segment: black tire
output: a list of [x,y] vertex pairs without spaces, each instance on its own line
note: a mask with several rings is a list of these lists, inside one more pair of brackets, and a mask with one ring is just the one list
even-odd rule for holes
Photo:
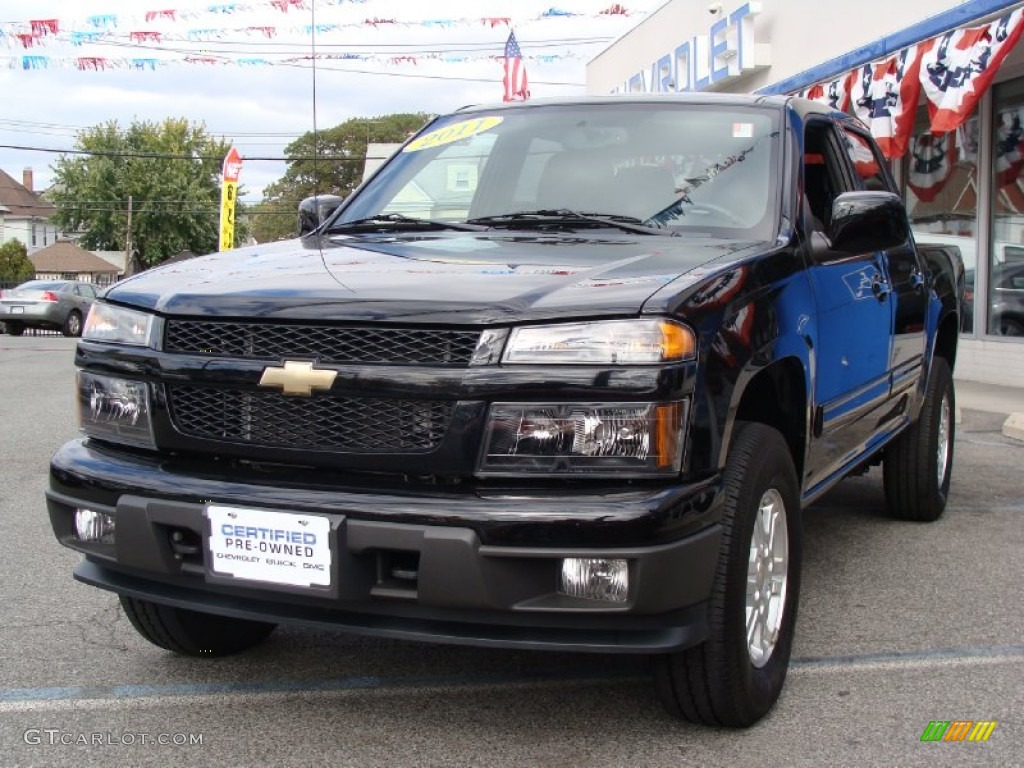
[[76,310],[72,310],[66,318],[61,330],[64,337],[77,337],[81,335],[82,331],[82,314]]
[[1001,317],[997,319],[996,335],[1016,337],[1024,336],[1024,323],[1014,318],[1008,317]]
[[15,336],[19,336],[23,335],[25,329],[23,323],[9,322],[9,321],[5,323],[7,335]]
[[[654,657],[654,682],[663,705],[674,716],[700,724],[747,728],[769,712],[783,689],[792,647],[799,594],[802,547],[800,497],[797,476],[787,443],[776,429],[753,423],[737,425],[724,476],[725,507],[722,522],[723,528],[715,582],[708,609],[709,637],[703,644],[681,652]],[[754,527],[763,501],[774,498],[784,506],[787,537],[786,580],[781,599],[782,616],[774,642],[757,666],[747,642],[747,584]]]
[[211,657],[230,655],[243,651],[262,642],[275,628],[273,624],[221,616],[167,606],[121,595],[120,600],[126,616],[139,634],[154,645],[183,655]]
[[[955,396],[951,371],[945,358],[934,357],[925,396],[919,418],[886,448],[883,465],[884,486],[889,514],[897,519],[928,522],[938,519],[944,511],[947,502],[953,458],[955,425]],[[940,439],[943,435],[943,422],[945,422],[944,453],[940,451]],[[942,463],[940,481],[940,455],[944,456]]]

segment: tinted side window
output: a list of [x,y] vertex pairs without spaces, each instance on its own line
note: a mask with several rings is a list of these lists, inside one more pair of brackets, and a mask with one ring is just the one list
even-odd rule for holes
[[839,194],[850,189],[850,183],[840,153],[839,143],[830,121],[822,120],[813,120],[807,124],[805,136],[803,179],[805,203],[805,217],[810,228],[823,231],[827,227],[831,214],[833,201]]

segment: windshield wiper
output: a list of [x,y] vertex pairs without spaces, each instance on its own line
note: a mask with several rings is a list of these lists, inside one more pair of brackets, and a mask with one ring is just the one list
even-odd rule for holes
[[622,215],[579,212],[568,209],[540,209],[540,210],[516,212],[469,219],[468,224],[495,226],[534,226],[553,223],[563,224],[568,223],[588,223],[617,228],[624,231],[643,234],[675,236],[676,232],[652,226],[646,226],[639,218]]
[[487,227],[466,223],[427,219],[412,217],[399,213],[382,213],[376,215],[334,224],[327,230],[327,234],[342,232],[363,230],[408,229],[453,230],[464,231],[485,231]]

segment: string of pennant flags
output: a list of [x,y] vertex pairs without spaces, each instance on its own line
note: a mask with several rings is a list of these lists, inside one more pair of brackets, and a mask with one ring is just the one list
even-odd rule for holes
[[[55,18],[0,23],[0,47],[30,49],[57,44],[77,45],[100,44],[126,36],[133,43],[159,42],[176,37],[165,29],[168,23],[176,24],[211,14],[219,16],[254,13],[270,8],[286,13],[293,10],[309,10],[308,0],[269,0],[263,3],[233,3],[188,10],[170,9],[123,16],[115,14],[101,14],[68,21]],[[553,7],[531,17],[483,16],[412,20],[381,16],[365,16],[348,22],[284,26],[263,24],[225,27],[207,26],[188,29],[184,37],[191,41],[206,41],[234,37],[270,38],[296,34],[308,36],[314,31],[319,34],[369,27],[447,29],[458,27],[486,26],[491,28],[520,26],[531,22],[578,18],[610,18],[645,14],[617,2],[594,11],[582,12]],[[367,5],[373,0],[317,0],[318,6]]]
[[[951,178],[957,161],[976,162],[978,119],[972,115],[983,93],[991,84],[1000,65],[1024,34],[1024,8],[1019,8],[985,25],[956,29],[908,47],[884,59],[870,63],[801,91],[797,94],[844,112],[851,111],[867,125],[887,159],[896,159],[909,152],[908,185],[923,203],[933,201]],[[1008,110],[997,115],[996,168],[1000,187],[1015,184],[1024,167],[1024,110]],[[913,134],[917,105],[923,93],[930,121],[927,131]]]
[[[228,66],[255,67],[308,63],[312,61],[348,61],[371,62],[383,65],[416,65],[430,61],[446,63],[463,63],[493,60],[501,61],[503,57],[495,55],[407,54],[396,55],[351,53],[325,53],[316,55],[290,56],[279,58],[257,57],[235,57],[194,55],[160,58],[80,56],[76,57],[36,55],[0,56],[0,69],[36,70],[53,69],[71,69],[81,71],[106,71],[110,70],[155,71],[162,68],[185,65]],[[587,58],[582,55],[570,51],[563,54],[547,54],[521,57],[525,60],[545,64],[566,60]]]

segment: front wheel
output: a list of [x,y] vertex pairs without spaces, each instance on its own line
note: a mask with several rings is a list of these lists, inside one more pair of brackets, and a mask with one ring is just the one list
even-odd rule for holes
[[924,400],[918,419],[886,448],[883,465],[883,478],[888,510],[893,517],[904,520],[929,522],[938,519],[944,511],[948,496],[953,458],[955,421],[955,399],[952,375],[945,358],[934,357]]
[[273,624],[208,614],[159,604],[121,595],[120,601],[126,616],[139,634],[154,645],[180,654],[194,656],[223,656],[237,653],[261,643],[276,628]]
[[744,727],[754,724],[770,710],[781,693],[788,667],[795,627],[801,568],[801,511],[797,476],[787,443],[778,431],[762,424],[738,424],[723,479],[725,504],[716,580],[709,606],[709,637],[703,644],[681,652],[654,657],[655,684],[663,704],[670,713],[685,720],[708,725]]

